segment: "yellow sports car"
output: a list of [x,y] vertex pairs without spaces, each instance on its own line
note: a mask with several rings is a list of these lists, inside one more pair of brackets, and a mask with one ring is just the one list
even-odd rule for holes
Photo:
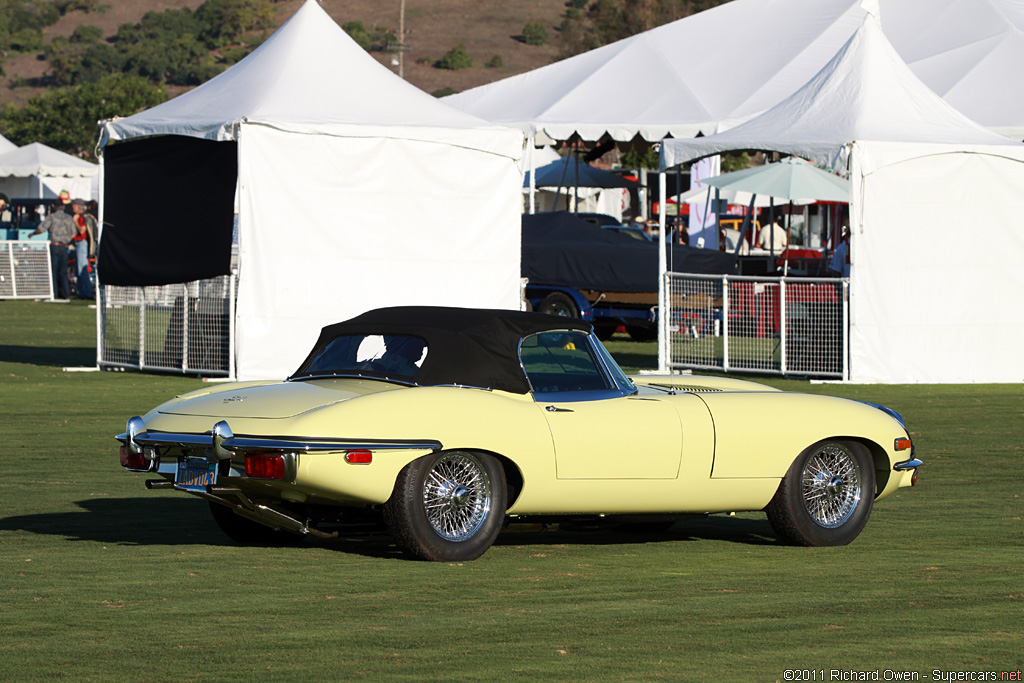
[[326,328],[300,368],[284,382],[246,382],[211,387],[179,396],[128,422],[119,457],[125,469],[157,475],[146,486],[180,490],[208,499],[214,519],[228,536],[240,542],[264,542],[305,535],[332,536],[339,525],[382,519],[401,551],[415,558],[445,561],[471,560],[484,553],[507,522],[564,521],[583,518],[667,523],[695,514],[764,509],[776,533],[792,543],[817,546],[849,544],[865,526],[874,501],[915,483],[920,463],[900,415],[879,406],[843,399],[783,392],[758,384],[727,378],[668,376],[626,377],[584,321],[525,312],[428,307],[400,307],[375,310]]

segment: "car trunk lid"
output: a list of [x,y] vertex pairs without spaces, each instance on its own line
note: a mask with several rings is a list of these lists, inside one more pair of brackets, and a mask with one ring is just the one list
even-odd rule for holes
[[285,382],[275,384],[244,387],[203,395],[166,406],[159,412],[174,415],[203,416],[225,418],[289,418],[308,411],[366,395],[387,391],[401,389],[400,386],[377,381],[329,379],[313,381]]

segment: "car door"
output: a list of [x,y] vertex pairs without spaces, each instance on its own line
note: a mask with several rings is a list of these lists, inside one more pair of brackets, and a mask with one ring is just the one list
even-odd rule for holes
[[540,333],[524,339],[521,349],[523,365],[532,386],[537,407],[542,411],[549,427],[556,457],[556,476],[560,479],[672,479],[678,477],[682,448],[682,428],[677,412],[671,405],[656,398],[637,397],[633,387],[602,348],[592,343],[588,335],[577,331]]

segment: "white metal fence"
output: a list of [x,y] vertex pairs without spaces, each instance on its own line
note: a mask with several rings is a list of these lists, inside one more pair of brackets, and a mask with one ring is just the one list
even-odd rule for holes
[[102,286],[100,292],[99,366],[180,372],[234,377],[233,347],[236,294],[236,275],[231,275],[186,283],[144,287]]
[[0,240],[0,299],[52,299],[54,295],[51,273],[49,242],[41,240]]
[[666,282],[669,310],[668,321],[668,365],[670,369],[709,369],[805,376],[848,378],[849,338],[848,328],[849,312],[848,279],[780,278],[700,275],[668,273]]

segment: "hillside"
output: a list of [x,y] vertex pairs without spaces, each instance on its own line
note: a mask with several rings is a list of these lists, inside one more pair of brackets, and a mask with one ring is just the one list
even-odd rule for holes
[[[405,79],[429,93],[448,88],[460,91],[542,66],[551,62],[557,51],[557,28],[566,10],[566,0],[407,0],[405,13],[406,43],[409,47],[403,59]],[[138,22],[146,12],[185,7],[196,9],[204,0],[118,0],[105,5],[103,11],[89,13],[74,11],[62,17],[58,23],[43,30],[46,42],[56,36],[70,36],[79,25],[99,26],[105,36],[113,36],[121,24]],[[367,28],[386,27],[398,30],[400,0],[322,0],[321,5],[338,24],[360,20]],[[46,75],[48,64],[41,54],[28,54],[9,59],[3,65],[6,74],[0,92],[0,103],[22,103],[42,91],[39,81]],[[449,50],[462,43],[474,61],[473,67],[452,71],[416,63],[417,59],[428,58],[431,64]],[[542,46],[527,46],[519,37],[525,24],[532,21],[539,22],[548,28],[548,41]],[[282,0],[274,4],[279,24],[285,22],[305,0]],[[395,55],[375,52],[374,56],[389,68]],[[485,66],[495,54],[500,56],[503,66],[491,68]]]

